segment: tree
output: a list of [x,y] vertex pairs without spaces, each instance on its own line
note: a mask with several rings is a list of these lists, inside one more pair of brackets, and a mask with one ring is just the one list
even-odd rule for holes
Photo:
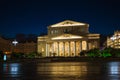
[[112,57],[120,57],[120,49],[114,49],[112,48],[110,52],[111,52]]
[[40,56],[41,58],[43,54],[41,53],[37,53],[36,55],[39,59]]
[[100,57],[104,57],[104,58],[113,56],[111,54],[111,48],[105,48],[105,49],[101,51],[100,56]]

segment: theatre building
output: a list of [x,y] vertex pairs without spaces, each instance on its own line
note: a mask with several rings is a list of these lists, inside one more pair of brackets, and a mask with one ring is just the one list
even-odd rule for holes
[[80,52],[84,50],[88,50],[96,48],[99,48],[99,40],[100,36],[99,34],[95,34],[89,33],[89,24],[85,23],[78,22],[69,20],[64,20],[66,21],[59,22],[59,23],[48,26],[48,35],[43,36],[39,36],[37,41],[38,41],[37,45],[37,49],[38,53],[41,53],[43,57],[60,56],[66,57],[70,57],[79,56]]

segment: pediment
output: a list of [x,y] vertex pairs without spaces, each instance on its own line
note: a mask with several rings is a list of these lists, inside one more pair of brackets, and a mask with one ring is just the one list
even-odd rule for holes
[[56,37],[53,37],[52,40],[56,40],[69,39],[80,39],[84,37],[76,35],[68,34],[64,34]]
[[65,27],[70,26],[80,26],[78,25],[82,26],[80,25],[86,25],[86,23],[84,23],[73,21],[70,20],[66,20],[52,25],[50,26],[52,27],[63,27],[67,26]]

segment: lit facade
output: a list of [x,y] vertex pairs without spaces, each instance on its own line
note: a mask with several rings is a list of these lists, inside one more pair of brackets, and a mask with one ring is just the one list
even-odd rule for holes
[[21,53],[26,53],[37,52],[37,43],[33,42],[31,42],[19,43],[15,45],[13,45],[12,41],[5,39],[1,37],[0,38],[0,51],[3,51],[3,53],[8,54],[8,55],[12,53],[12,52]]
[[4,51],[2,52],[7,54],[10,53],[11,49],[10,47],[11,47],[10,41],[1,37],[0,38],[0,51]]
[[11,52],[22,53],[27,53],[25,54],[29,53],[36,52],[37,48],[37,44],[34,42],[27,42],[23,43],[19,43],[16,45],[12,45],[11,48]]
[[115,34],[111,37],[107,37],[107,47],[118,48],[120,48],[120,31],[117,31],[113,33]]
[[42,53],[43,58],[44,57],[59,56],[67,57],[71,56],[69,57],[79,56],[79,53],[84,50],[89,50],[95,48],[99,48],[99,36],[101,35],[97,34],[93,34],[89,33],[89,24],[85,23],[78,22],[69,20],[65,20],[65,21],[57,23],[58,24],[55,24],[48,26],[48,35],[44,36],[39,36],[37,42],[38,40],[37,47],[37,51],[38,53]]

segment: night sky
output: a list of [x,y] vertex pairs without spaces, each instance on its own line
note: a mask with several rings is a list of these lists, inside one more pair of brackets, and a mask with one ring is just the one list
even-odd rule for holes
[[110,34],[112,33],[112,35],[114,31],[120,29],[120,1],[118,0],[42,0],[44,1],[40,0],[0,0],[0,34],[3,35],[11,37],[12,36],[19,33],[30,34],[36,34],[38,35],[42,33],[47,33],[47,26],[54,24],[67,19],[68,21],[68,19],[80,22],[82,22],[90,24],[90,25],[89,29],[91,33]]

